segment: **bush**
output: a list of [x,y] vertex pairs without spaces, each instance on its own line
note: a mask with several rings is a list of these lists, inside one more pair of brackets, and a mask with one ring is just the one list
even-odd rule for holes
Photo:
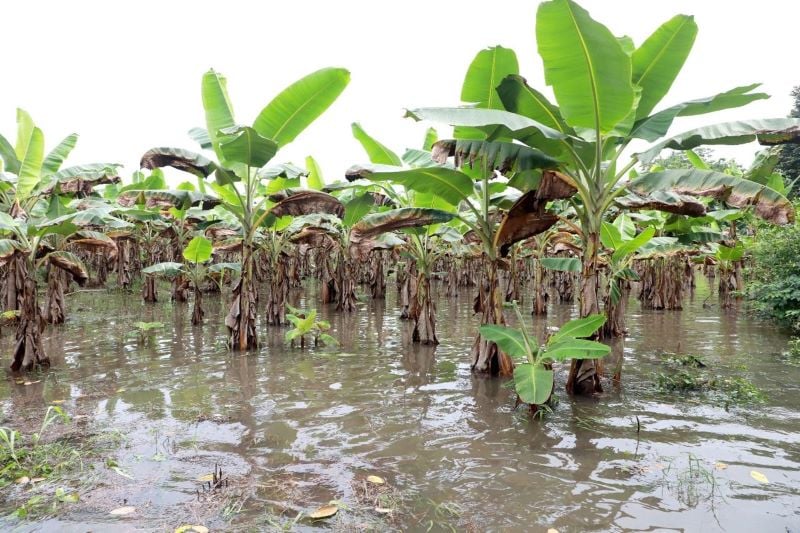
[[750,271],[749,295],[758,314],[776,321],[781,325],[790,328],[796,332],[800,332],[800,226],[778,227],[761,224],[751,245],[753,264]]

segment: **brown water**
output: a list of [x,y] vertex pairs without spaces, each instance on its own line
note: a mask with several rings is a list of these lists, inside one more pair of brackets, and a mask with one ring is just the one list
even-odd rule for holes
[[[435,349],[411,345],[410,325],[397,319],[399,311],[393,290],[385,301],[362,303],[356,314],[344,315],[324,306],[319,310],[343,345],[339,350],[290,350],[282,343],[283,328],[261,328],[262,350],[246,355],[228,353],[224,347],[223,304],[207,296],[207,321],[201,328],[189,325],[190,308],[166,303],[145,306],[136,295],[85,293],[69,296],[69,324],[47,331],[46,346],[55,366],[38,385],[19,386],[10,377],[0,383],[0,404],[6,416],[15,411],[40,415],[52,400],[65,400],[65,410],[90,412],[89,430],[120,431],[123,443],[115,458],[130,480],[99,464],[94,471],[96,489],[87,492],[73,508],[62,506],[57,517],[36,523],[0,519],[3,528],[50,531],[167,530],[198,520],[218,530],[261,530],[335,499],[347,505],[332,522],[297,524],[296,529],[534,531],[556,528],[561,532],[640,530],[725,531],[800,531],[800,368],[780,362],[787,338],[770,325],[737,312],[702,307],[708,289],[703,287],[683,312],[642,311],[632,298],[624,349],[623,385],[591,400],[562,397],[553,414],[541,422],[513,409],[513,393],[499,380],[473,378],[468,355],[478,318],[471,314],[470,294],[437,300],[440,346]],[[653,386],[653,372],[664,370],[661,360],[664,353],[701,354],[715,373],[743,375],[768,394],[766,404],[728,409],[703,398],[660,394]],[[365,475],[381,475],[393,489],[395,511],[384,518],[359,499],[359,488]],[[226,494],[197,495],[198,476],[211,471],[217,462],[232,480]],[[166,323],[147,346],[127,334],[138,320]],[[565,321],[575,309],[553,305],[546,319],[527,319],[536,330]],[[108,511],[125,503],[138,507],[134,516],[115,518]],[[293,295],[299,305],[317,306],[312,286],[310,302],[300,290]],[[10,354],[11,340],[7,332],[0,340],[1,353]],[[224,507],[207,516],[214,500],[226,498]],[[753,479],[751,470],[767,476],[769,484]],[[3,514],[14,510],[14,503],[0,504]],[[566,368],[557,371],[561,392]]]

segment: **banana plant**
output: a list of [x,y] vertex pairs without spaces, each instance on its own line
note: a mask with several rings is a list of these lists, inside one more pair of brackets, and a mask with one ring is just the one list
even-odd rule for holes
[[[425,344],[438,344],[435,319],[436,307],[431,288],[431,277],[433,265],[439,260],[446,248],[446,240],[453,232],[440,231],[442,222],[449,222],[455,212],[454,205],[440,200],[436,195],[408,188],[395,187],[392,183],[359,180],[359,167],[353,167],[345,176],[356,181],[352,184],[358,190],[372,190],[387,197],[393,207],[380,217],[384,221],[392,218],[403,219],[415,216],[429,217],[436,212],[436,217],[428,220],[429,226],[425,229],[407,230],[404,244],[400,247],[402,255],[410,259],[409,265],[401,292],[404,308],[401,318],[407,318],[415,322],[411,341]],[[360,124],[352,123],[352,129],[355,139],[360,143],[372,164],[383,165],[385,170],[400,170],[434,164],[429,151],[437,137],[435,130],[428,129],[421,150],[408,150],[401,157],[366,132]],[[430,222],[437,219],[436,225]],[[462,235],[456,234],[459,241]],[[382,266],[379,259],[376,264]]]
[[[572,201],[583,231],[580,300],[580,316],[596,315],[600,309],[600,232],[605,215],[621,196],[629,195],[625,208],[704,212],[693,196],[712,196],[734,207],[753,206],[755,214],[780,225],[794,220],[794,210],[784,196],[761,184],[709,170],[689,169],[648,172],[626,183],[630,171],[639,163],[648,164],[664,149],[684,150],[708,144],[741,144],[754,141],[769,145],[795,141],[800,137],[800,119],[764,119],[730,122],[695,128],[675,136],[664,138],[676,118],[735,108],[769,96],[753,91],[759,84],[738,87],[719,94],[658,109],[690,53],[698,29],[692,16],[677,15],[660,26],[638,47],[628,38],[619,38],[572,0],[550,0],[539,3],[536,19],[536,35],[546,83],[553,90],[557,106],[519,76],[515,53],[500,47],[487,50],[480,62],[497,68],[471,68],[469,90],[462,91],[462,98],[470,107],[410,109],[409,117],[455,125],[455,140],[449,141],[448,150],[467,166],[489,161],[488,170],[495,169],[499,150],[535,149],[558,162],[553,166],[577,192]],[[567,383],[568,393],[591,393],[602,391],[597,361],[575,359]],[[636,140],[654,143],[650,147],[630,156],[629,146]],[[499,160],[508,168],[507,159]]]
[[[548,338],[545,343],[540,345],[537,337],[529,336],[524,327],[516,328],[492,324],[483,324],[480,329],[480,335],[496,343],[506,353],[513,357],[522,358],[521,362],[516,365],[513,374],[514,387],[518,397],[517,404],[521,402],[528,404],[534,412],[546,404],[552,395],[554,387],[554,378],[553,363],[577,358],[583,360],[599,359],[610,353],[610,346],[585,338],[593,336],[606,320],[604,315],[591,315],[580,319],[575,319],[563,324],[559,330]],[[514,301],[512,305],[520,324],[524,324],[524,320],[518,307]]]
[[312,310],[308,312],[292,307],[287,304],[287,310],[286,317],[294,327],[285,333],[285,340],[294,348],[295,341],[299,339],[300,349],[305,348],[305,339],[307,335],[313,338],[314,346],[324,345],[333,346],[338,346],[338,341],[333,337],[327,333],[330,329],[330,323],[322,320],[317,320],[317,310]]
[[233,291],[233,302],[225,323],[229,331],[228,345],[231,349],[244,350],[258,347],[256,330],[257,294],[254,283],[254,261],[255,241],[260,228],[271,225],[275,219],[285,214],[297,215],[315,211],[330,212],[341,215],[341,205],[330,196],[316,191],[303,191],[273,206],[262,187],[263,170],[280,149],[292,141],[336,100],[349,82],[349,72],[339,68],[326,68],[308,75],[289,86],[264,107],[250,126],[238,125],[235,120],[225,77],[212,70],[203,75],[201,93],[206,119],[205,131],[195,129],[193,136],[212,149],[217,159],[217,163],[195,152],[172,148],[156,148],[146,152],[140,166],[148,168],[171,166],[204,179],[213,173],[217,182],[209,184],[221,201],[221,207],[233,215],[242,226],[241,275]]
[[[42,343],[43,317],[37,302],[37,285],[36,270],[43,266],[66,271],[77,284],[83,285],[89,277],[86,267],[70,249],[79,247],[85,249],[101,249],[112,255],[116,252],[116,243],[98,230],[112,226],[124,227],[129,224],[110,215],[108,210],[89,209],[46,220],[12,218],[8,213],[0,213],[0,265],[12,263],[14,267],[13,276],[7,282],[15,284],[20,313],[16,334],[16,343],[13,354],[11,367],[13,371],[30,370],[38,366],[49,366],[49,360]],[[48,236],[61,235],[62,245],[58,250],[48,243]]]
[[193,290],[194,300],[191,322],[194,326],[201,324],[205,313],[202,307],[202,286],[207,280],[217,284],[217,274],[222,274],[226,269],[235,272],[240,271],[240,266],[236,263],[218,263],[211,265],[206,264],[212,259],[213,248],[211,241],[200,234],[191,239],[182,251],[184,263],[170,262],[157,263],[143,269],[142,272],[149,278],[153,279],[157,276],[165,277],[171,279],[181,276],[189,280]]

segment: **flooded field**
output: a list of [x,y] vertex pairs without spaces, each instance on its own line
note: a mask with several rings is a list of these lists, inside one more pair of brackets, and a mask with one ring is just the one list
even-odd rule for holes
[[[143,304],[138,294],[86,292],[68,296],[69,322],[44,333],[54,368],[18,384],[10,373],[0,384],[3,425],[37,432],[48,405],[58,405],[73,417],[67,424],[53,424],[52,434],[96,447],[63,480],[5,486],[0,496],[0,528],[10,531],[173,531],[183,524],[201,524],[212,530],[461,531],[700,531],[800,531],[800,368],[781,359],[788,337],[741,311],[718,309],[704,284],[681,311],[643,311],[632,297],[627,318],[630,335],[613,347],[624,354],[621,386],[604,380],[605,393],[596,399],[571,399],[562,392],[567,369],[557,368],[558,405],[544,420],[532,419],[524,409],[514,410],[514,394],[503,380],[475,378],[470,372],[468,355],[479,318],[471,313],[471,290],[449,299],[441,290],[437,299],[440,347],[412,346],[410,325],[400,320],[395,291],[389,289],[386,301],[363,301],[352,315],[318,305],[314,286],[291,294],[295,304],[318,308],[342,346],[337,349],[288,349],[283,341],[284,328],[262,328],[259,353],[233,354],[226,351],[223,319],[227,308],[218,297],[208,296],[205,324],[190,326],[191,307],[169,303]],[[700,356],[711,379],[744,378],[764,393],[764,403],[740,403],[725,396],[664,391],[658,375],[678,372],[663,362],[673,354]],[[525,317],[536,332],[565,321],[575,309],[551,304],[547,318]],[[294,519],[334,501],[341,510],[328,520]],[[131,332],[136,321],[161,321],[165,327],[143,337]],[[12,514],[37,494],[44,499],[23,521]],[[204,477],[218,466],[227,482],[210,491]],[[14,336],[4,329],[0,344],[3,355],[11,352]],[[77,502],[54,497],[60,487],[63,494],[78,494]],[[136,507],[130,514],[112,515],[110,511],[125,506]],[[379,476],[385,484],[368,483],[366,476]]]

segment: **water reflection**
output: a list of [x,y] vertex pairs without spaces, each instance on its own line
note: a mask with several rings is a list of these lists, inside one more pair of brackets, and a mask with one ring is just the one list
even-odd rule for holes
[[[396,292],[390,284],[386,300],[359,302],[357,313],[336,313],[332,305],[319,305],[313,282],[306,291],[293,289],[289,299],[298,307],[317,307],[342,345],[338,350],[288,350],[282,340],[286,329],[260,327],[262,346],[256,354],[229,354],[224,347],[225,303],[212,294],[205,299],[207,322],[191,327],[188,307],[167,302],[147,306],[128,294],[70,296],[71,319],[65,326],[49,330],[45,343],[56,366],[37,385],[19,386],[10,380],[0,384],[3,411],[39,416],[50,400],[63,399],[67,410],[88,406],[98,426],[112,425],[125,431],[131,447],[120,452],[120,465],[150,483],[132,483],[125,488],[131,501],[152,502],[139,518],[144,530],[163,526],[163,518],[193,498],[196,476],[218,462],[232,475],[243,476],[260,486],[230,526],[220,521],[216,527],[244,527],[260,523],[265,505],[281,500],[292,508],[307,508],[333,499],[354,500],[353,480],[365,473],[378,473],[415,502],[456,503],[464,511],[454,524],[480,524],[481,530],[492,531],[555,527],[561,531],[601,531],[631,529],[779,530],[797,525],[800,478],[799,405],[800,369],[783,365],[777,356],[787,340],[772,327],[735,311],[703,306],[710,292],[700,276],[697,290],[682,312],[642,310],[632,297],[627,319],[630,336],[614,342],[606,368],[609,375],[622,363],[622,385],[607,384],[603,398],[571,400],[562,393],[566,368],[557,369],[560,404],[544,422],[513,410],[513,395],[504,380],[476,378],[469,372],[469,352],[478,319],[471,313],[471,291],[437,299],[439,347],[410,344],[411,324],[399,320]],[[720,407],[658,395],[651,379],[665,353],[694,353],[705,357],[712,367],[742,373],[766,391],[769,402],[753,411]],[[550,303],[546,317],[522,316],[537,338],[575,314],[574,307]],[[55,529],[69,523],[102,524],[107,508],[84,510],[51,523]],[[149,341],[128,335],[137,321],[166,323]],[[686,476],[694,460],[713,474],[713,492],[703,479]],[[410,514],[398,518],[400,530],[425,530]],[[751,469],[764,473],[771,483],[761,485],[750,476]],[[278,479],[292,479],[292,490],[274,488]],[[3,336],[0,345],[9,354],[12,338]],[[176,444],[165,451],[166,437]],[[717,461],[729,466],[715,471]]]

